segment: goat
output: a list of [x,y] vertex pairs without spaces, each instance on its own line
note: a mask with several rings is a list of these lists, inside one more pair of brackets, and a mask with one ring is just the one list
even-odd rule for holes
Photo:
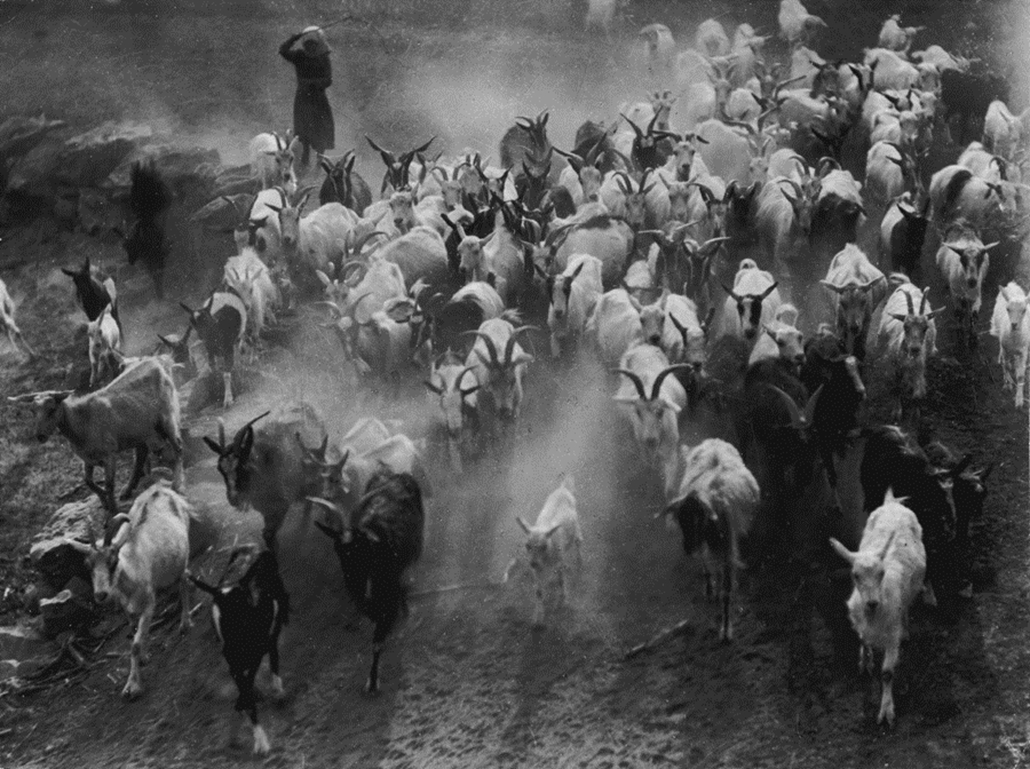
[[1030,135],[1030,108],[1017,115],[1012,113],[1004,101],[994,100],[989,105],[984,119],[983,142],[991,151],[1008,160],[1015,159],[1017,151],[1024,146]]
[[[174,475],[176,488],[182,483],[182,443],[178,394],[166,369],[156,359],[146,359],[138,365],[128,368],[105,387],[89,394],[75,395],[70,391],[50,391],[10,397],[9,402],[32,402],[36,418],[34,433],[39,443],[44,443],[55,429],[67,438],[76,454],[83,460],[86,486],[101,499],[112,516],[118,513],[114,491],[117,452],[135,449],[135,464],[133,474],[121,498],[128,500],[141,479],[149,452],[160,446],[170,446],[174,455]],[[98,487],[93,478],[96,466],[104,467],[106,488]]]
[[89,545],[66,539],[67,544],[84,556],[92,575],[94,597],[100,604],[115,599],[130,618],[139,616],[131,648],[129,677],[121,694],[127,699],[135,699],[143,692],[139,667],[148,661],[146,646],[156,605],[156,591],[178,585],[181,608],[180,632],[186,633],[190,626],[189,582],[185,578],[189,556],[190,506],[186,499],[171,488],[169,481],[162,479],[153,484],[136,498],[128,514],[118,514],[111,519],[108,530],[112,534]]
[[988,269],[990,260],[989,251],[1000,243],[984,244],[973,230],[957,225],[949,229],[936,255],[937,268],[944,277],[960,330],[960,335],[965,337],[969,347],[975,347],[977,340],[976,327],[982,302],[982,285]]
[[379,689],[379,664],[385,641],[402,610],[406,609],[406,589],[401,580],[406,569],[418,560],[422,552],[424,535],[424,514],[421,491],[416,480],[409,473],[396,473],[384,468],[375,474],[367,484],[361,503],[346,520],[334,502],[320,499],[316,502],[337,516],[343,531],[316,521],[316,525],[332,542],[343,572],[346,589],[359,611],[375,623],[372,661],[366,688],[369,693]]
[[278,216],[282,241],[282,249],[289,265],[291,277],[294,283],[303,290],[310,290],[317,287],[317,270],[325,272],[330,264],[340,262],[344,256],[343,245],[354,228],[355,220],[354,213],[339,203],[330,203],[320,207],[302,218],[301,212],[311,193],[310,189],[302,193],[298,199],[291,201],[284,197],[282,206],[266,204]]
[[467,420],[475,408],[466,400],[481,387],[472,375],[472,369],[464,364],[458,356],[448,350],[438,361],[434,361],[424,384],[431,394],[437,397],[448,439],[448,449],[452,469],[457,472],[462,471],[461,444]]
[[[757,232],[762,248],[777,269],[782,269],[796,259],[800,243],[808,237],[812,222],[812,202],[799,185],[792,179],[775,178],[763,185],[758,193],[754,219],[754,228]],[[787,191],[788,186],[793,192]]]
[[259,722],[254,687],[255,678],[263,659],[267,654],[272,677],[272,687],[276,696],[282,696],[283,688],[279,670],[279,636],[284,625],[288,623],[288,596],[280,574],[277,560],[273,551],[265,550],[259,554],[240,580],[230,587],[213,586],[191,575],[189,579],[197,587],[212,597],[212,621],[222,647],[222,652],[238,691],[234,710],[247,713],[252,729],[254,755],[267,755],[270,750],[268,736]]
[[281,137],[275,132],[258,134],[249,142],[248,151],[251,174],[260,181],[262,190],[278,186],[284,188],[287,194],[292,195],[297,191],[297,179],[293,165],[296,151],[300,146],[300,137],[292,137],[292,132],[287,130],[286,137]]
[[1019,180],[1019,164],[1011,164],[1003,157],[987,151],[983,144],[979,142],[971,142],[958,158],[957,164],[970,170],[974,175],[987,182],[998,183],[1009,180],[1009,175],[1015,172],[1018,177],[1014,180]]
[[110,305],[106,305],[97,319],[88,323],[89,356],[90,364],[90,388],[95,388],[110,381],[116,376],[114,361],[114,357],[121,352],[121,335],[118,325],[110,313]]
[[1014,390],[1014,408],[1021,409],[1024,404],[1024,393],[1028,354],[1030,347],[1030,315],[1027,311],[1028,302],[1026,292],[1013,280],[1000,289],[996,301],[992,315],[990,333],[997,338],[999,346],[998,361],[1002,368],[1003,376],[1003,386],[1005,390]]
[[281,294],[272,279],[270,271],[252,247],[246,247],[239,254],[228,259],[223,270],[223,286],[240,297],[246,310],[247,324],[247,332],[256,343],[265,328],[267,319],[281,302]]
[[467,284],[454,293],[448,301],[442,294],[434,294],[424,305],[425,319],[417,335],[414,345],[417,354],[423,352],[431,359],[435,352],[461,349],[461,337],[465,332],[474,331],[486,320],[500,317],[505,311],[504,303],[494,287],[483,281],[475,281]]
[[[676,450],[677,476],[668,487],[665,515],[674,517],[681,530],[684,550],[688,555],[700,549],[707,597],[714,597],[712,571],[721,568],[722,574],[719,590],[722,608],[719,635],[720,641],[732,641],[732,621],[730,608],[739,561],[739,543],[750,529],[760,497],[758,484],[744,463],[737,449],[723,440],[710,438],[692,448],[684,446]],[[720,564],[713,568],[709,562],[717,558]]]
[[1010,209],[1003,186],[974,176],[970,170],[958,165],[949,165],[933,174],[929,188],[929,195],[932,202],[932,217],[941,233],[945,232],[950,225],[963,219],[968,226],[981,231],[995,223],[995,218]]
[[819,282],[834,294],[836,335],[843,341],[845,351],[856,356],[860,361],[865,359],[866,339],[874,311],[887,295],[887,283],[885,275],[873,265],[863,251],[850,242],[833,257],[825,278]]
[[587,254],[571,257],[564,272],[559,275],[546,277],[546,290],[549,301],[547,322],[550,329],[551,351],[554,358],[560,357],[563,351],[573,349],[584,332],[588,320],[603,292],[602,283],[602,266],[600,260]]
[[533,525],[528,524],[520,515],[515,518],[527,536],[525,546],[534,575],[536,599],[532,624],[540,626],[543,622],[548,593],[552,583],[556,583],[558,594],[564,604],[568,604],[568,596],[565,573],[569,566],[566,560],[574,553],[576,568],[582,568],[582,535],[577,510],[574,479],[570,474],[564,478],[560,486],[548,496]]
[[799,44],[806,45],[819,27],[826,28],[826,24],[820,17],[809,14],[807,10],[799,0],[781,0],[777,18],[780,30],[780,35],[792,47]]
[[893,14],[883,24],[879,34],[878,45],[883,48],[907,54],[915,35],[926,27],[900,27],[901,14]]
[[652,466],[657,465],[664,482],[668,485],[671,481],[679,438],[678,415],[687,404],[686,391],[675,377],[669,378],[676,371],[690,369],[682,364],[670,365],[667,357],[657,346],[642,344],[631,348],[622,357],[616,371],[625,376],[613,400],[630,421],[637,447],[645,463]]
[[16,349],[21,349],[30,360],[36,356],[35,352],[25,339],[16,322],[15,315],[15,306],[5,283],[0,279],[0,327],[5,333],[10,343]]
[[398,265],[403,276],[406,288],[410,288],[420,280],[431,286],[442,286],[448,282],[450,276],[445,244],[440,234],[430,227],[419,226],[384,244],[376,255],[384,260]]
[[760,360],[779,358],[798,367],[804,359],[803,335],[797,328],[798,311],[794,305],[786,303],[778,307],[772,322],[763,326],[763,332],[757,340],[748,361],[749,366]]
[[[484,321],[476,331],[472,332],[477,338],[466,359],[466,366],[471,367],[482,388],[477,395],[477,407],[480,412],[493,411],[502,421],[514,422],[520,413],[523,396],[522,380],[526,366],[535,359],[523,350],[517,341],[519,334],[533,328],[526,326],[516,328],[506,320],[499,318]],[[503,357],[498,353],[503,349]]]
[[585,328],[585,334],[593,343],[602,362],[607,368],[616,366],[624,354],[633,346],[644,342],[642,326],[639,313],[628,291],[618,288],[607,292],[599,298]]
[[906,397],[919,402],[926,396],[926,382],[925,375],[927,358],[936,354],[936,325],[933,316],[940,314],[944,308],[927,311],[928,289],[922,291],[910,283],[905,282],[897,287],[885,304],[878,333],[879,344],[884,348],[887,359],[894,372],[897,403],[893,413],[894,420],[899,421],[903,415],[903,404]]
[[326,175],[319,192],[319,201],[321,205],[333,202],[338,202],[358,213],[363,212],[372,202],[371,191],[363,177],[353,170],[356,156],[352,149],[334,163],[323,156],[319,162]]
[[410,174],[412,164],[418,155],[426,151],[435,139],[435,136],[420,146],[399,155],[392,151],[382,148],[367,135],[365,137],[372,149],[379,153],[386,168],[381,186],[380,195],[384,194],[388,186],[394,190],[400,190],[411,187]]
[[881,223],[879,244],[881,263],[889,263],[892,270],[903,273],[916,282],[921,278],[920,259],[929,221],[930,200],[927,196],[921,209],[913,205],[912,196],[906,194],[896,201],[886,212]]
[[922,589],[926,566],[926,554],[922,542],[922,530],[916,516],[888,489],[882,505],[869,515],[858,551],[852,552],[835,539],[829,540],[835,551],[851,565],[854,589],[847,602],[849,617],[861,643],[859,666],[861,672],[872,672],[874,649],[884,649],[884,659],[881,670],[882,696],[877,722],[886,721],[892,728],[895,720],[893,693],[894,670],[899,658],[901,642],[908,636],[908,609]]
[[256,432],[253,424],[272,413],[266,412],[248,422],[237,431],[231,444],[226,443],[224,424],[219,423],[218,442],[204,435],[204,442],[218,457],[217,467],[224,480],[228,504],[240,509],[254,508],[264,520],[263,537],[269,550],[276,550],[276,535],[292,505],[317,489],[310,486],[304,470],[304,446],[324,445],[328,438],[321,415],[309,404],[300,400],[281,406]]
[[782,303],[777,287],[778,283],[769,272],[759,269],[753,260],[747,259],[741,261],[732,289],[723,285],[727,295],[720,318],[719,334],[730,334],[742,337],[752,345],[756,340],[760,329],[774,318],[777,309]]
[[228,408],[233,404],[232,375],[235,365],[236,355],[241,345],[247,324],[247,311],[242,299],[234,293],[226,292],[214,292],[201,307],[195,310],[180,301],[180,305],[189,315],[190,323],[196,330],[198,338],[203,342],[211,371],[216,371],[216,359],[221,358],[223,362],[223,407]]
[[106,306],[112,305],[111,314],[120,325],[118,316],[116,288],[113,279],[109,277],[102,281],[95,275],[96,271],[91,265],[90,260],[87,256],[82,266],[78,271],[61,268],[62,272],[73,280],[76,293],[76,301],[86,314],[88,321],[94,321]]

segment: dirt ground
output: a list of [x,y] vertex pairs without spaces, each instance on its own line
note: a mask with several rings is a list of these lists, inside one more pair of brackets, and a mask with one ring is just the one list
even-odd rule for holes
[[[362,693],[371,653],[371,627],[345,601],[338,564],[326,540],[296,510],[280,535],[281,558],[295,613],[281,643],[287,698],[272,703],[266,675],[259,676],[262,715],[274,748],[266,760],[251,759],[249,738],[232,709],[235,692],[205,611],[186,638],[169,626],[157,630],[140,701],[125,704],[118,695],[128,670],[128,630],[112,614],[93,633],[116,631],[81,673],[34,695],[0,695],[0,767],[197,767],[263,764],[270,767],[997,767],[1030,767],[1030,695],[1027,419],[1002,392],[992,339],[974,357],[957,353],[945,322],[941,359],[932,364],[924,427],[956,449],[995,464],[983,517],[974,523],[975,595],[915,609],[895,688],[900,718],[893,732],[876,726],[879,683],[858,676],[851,656],[842,661],[824,618],[834,610],[828,573],[798,575],[776,566],[746,571],[735,605],[737,638],[728,646],[716,641],[717,607],[705,601],[698,561],[682,555],[679,534],[654,518],[662,503],[654,478],[634,462],[625,427],[611,407],[607,374],[590,364],[532,369],[520,434],[513,444],[454,475],[431,440],[425,554],[414,570],[411,612],[388,643],[378,696]],[[13,52],[3,104],[11,114],[38,112],[88,124],[103,118],[150,121],[239,162],[249,135],[289,121],[290,73],[273,58],[276,42],[307,19],[294,4],[267,2],[263,21],[242,5],[124,2],[87,9],[19,3],[0,8],[0,45]],[[525,26],[485,23],[485,5],[454,3],[466,13],[435,24],[376,17],[375,25],[344,25],[335,37],[337,153],[356,145],[364,131],[398,146],[438,133],[441,148],[476,147],[491,155],[513,115],[553,108],[553,136],[567,144],[578,121],[640,95],[629,23],[610,46],[546,25],[554,19],[529,2]],[[67,232],[46,223],[2,232],[0,272],[19,305],[19,324],[43,355],[30,364],[0,345],[0,395],[63,386],[69,362],[82,357],[81,318],[59,267],[79,264],[85,254],[117,273],[130,354],[149,348],[154,333],[182,330],[175,299],[200,297],[210,286],[179,285],[168,302],[154,300],[146,277],[127,267],[116,241]],[[341,375],[334,346],[316,331],[296,331],[287,349],[267,348],[255,366],[262,374],[231,410],[210,409],[189,418],[191,435],[212,434],[219,415],[231,430],[275,403],[299,396],[317,405],[335,438],[363,414],[397,420],[411,437],[430,438],[431,405],[415,380],[396,401],[353,389]],[[31,441],[27,414],[0,405],[0,568],[3,624],[19,621],[21,589],[33,578],[25,562],[27,539],[60,503],[85,496],[79,464],[63,440]],[[563,473],[574,473],[585,540],[584,572],[572,587],[572,605],[541,628],[531,626],[532,581],[521,563],[505,586],[496,585],[523,541],[515,516],[533,517]],[[1006,59],[1024,19],[1018,4],[909,2],[904,10],[965,52]],[[200,446],[187,473],[188,496],[222,524],[218,548],[255,535],[258,518],[230,509],[210,453]],[[708,14],[744,10],[772,30],[776,3],[738,2],[684,11],[673,3],[631,4],[635,25],[666,17],[677,34]],[[691,620],[687,633],[630,660],[626,649],[682,619]],[[1000,273],[1030,280],[1030,270],[1017,253],[993,264],[985,295],[993,298]],[[868,3],[855,16],[870,45],[887,3]],[[882,380],[872,379],[869,423],[883,422],[890,412]],[[199,573],[219,574],[222,556],[215,552],[191,565]],[[834,28],[850,10],[834,0],[819,8]],[[372,180],[379,166],[359,146],[359,165]],[[856,36],[827,43],[854,55]],[[709,430],[699,423],[686,436],[695,441]],[[340,11],[325,2],[323,20]]]

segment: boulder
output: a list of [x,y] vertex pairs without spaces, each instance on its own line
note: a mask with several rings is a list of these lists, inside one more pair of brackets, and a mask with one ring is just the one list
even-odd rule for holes
[[124,228],[123,213],[118,206],[112,203],[106,192],[98,188],[88,187],[80,189],[77,202],[77,216],[80,227],[87,234],[94,235],[111,230],[116,227]]
[[21,157],[31,150],[53,131],[64,128],[65,122],[58,120],[48,121],[43,114],[38,117],[13,116],[0,123],[0,166],[5,166],[11,161]]
[[49,662],[54,651],[54,646],[35,625],[40,623],[27,624],[19,623],[19,625],[0,627],[0,678],[8,678],[15,675],[24,678],[43,669]]
[[244,212],[248,213],[253,204],[254,195],[247,193],[237,193],[230,195],[216,197],[189,216],[189,222],[210,231],[222,232],[234,229],[243,217]]
[[70,503],[59,508],[33,539],[29,551],[30,559],[49,585],[57,589],[63,588],[74,577],[89,579],[89,572],[85,565],[83,556],[66,542],[70,539],[85,543],[92,542],[102,530],[108,514],[94,494],[86,500]]
[[93,616],[93,608],[92,603],[88,596],[84,596],[70,588],[65,588],[52,599],[43,599],[39,602],[42,619],[42,632],[45,637],[52,638],[63,632],[76,629],[90,621]]
[[107,122],[91,130],[68,138],[58,133],[51,133],[38,143],[12,169],[8,179],[7,189],[9,194],[26,198],[52,198],[60,185],[74,188],[98,186],[135,147],[149,140],[153,130],[144,125]]
[[157,170],[168,184],[180,205],[188,211],[205,204],[210,198],[221,168],[219,152],[215,149],[196,147],[183,147],[156,142],[139,147],[127,155],[109,175],[102,186],[113,198],[121,200],[127,197],[131,183],[131,168],[134,163],[151,159]]

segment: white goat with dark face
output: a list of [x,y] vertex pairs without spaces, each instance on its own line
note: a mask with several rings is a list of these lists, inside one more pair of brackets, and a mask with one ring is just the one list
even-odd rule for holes
[[768,271],[760,270],[752,259],[743,259],[735,277],[732,289],[724,285],[727,295],[720,320],[720,334],[730,334],[744,339],[751,344],[755,342],[762,327],[772,321],[778,308],[782,303],[777,287],[778,283]]
[[825,278],[819,281],[834,294],[836,335],[843,341],[846,351],[861,359],[865,356],[866,338],[874,311],[887,295],[887,277],[872,264],[863,251],[851,242],[833,257]]
[[884,650],[881,705],[877,720],[893,726],[895,718],[893,691],[894,669],[899,659],[901,642],[907,637],[908,610],[922,590],[926,567],[926,554],[922,539],[922,529],[914,512],[902,504],[889,488],[882,506],[873,511],[867,520],[858,551],[851,552],[835,539],[829,540],[834,549],[851,564],[854,588],[847,602],[850,620],[861,641],[860,671],[872,673],[874,648]]
[[534,524],[530,525],[519,515],[517,521],[527,535],[525,546],[534,575],[536,596],[533,623],[539,626],[543,622],[548,595],[556,589],[563,604],[569,602],[565,574],[570,556],[574,558],[576,569],[582,566],[582,536],[577,511],[574,480],[572,476],[567,476],[559,487],[548,496]]
[[975,325],[979,317],[982,301],[982,285],[989,266],[989,250],[1000,243],[994,242],[985,245],[974,231],[965,227],[956,226],[949,229],[936,255],[936,265],[946,281],[960,328],[971,346],[975,345],[976,337]]
[[249,153],[251,173],[260,180],[263,189],[279,186],[283,187],[288,195],[293,195],[297,188],[297,179],[293,166],[296,151],[300,145],[300,139],[292,137],[292,131],[288,131],[285,137],[281,137],[275,132],[259,134],[252,139],[249,145]]
[[879,333],[880,345],[884,348],[888,360],[895,370],[897,400],[893,415],[895,423],[901,419],[903,412],[903,400],[909,398],[918,401],[925,397],[927,388],[925,375],[927,357],[936,354],[936,325],[934,319],[944,309],[930,310],[928,306],[928,288],[922,291],[909,282],[899,286],[888,299],[883,311]]
[[1028,305],[1027,295],[1016,282],[1013,281],[1000,289],[993,312],[990,333],[998,339],[999,347],[998,361],[1003,371],[1003,385],[1006,390],[1015,389],[1015,408],[1022,408],[1024,404],[1025,381],[1030,341],[1030,315],[1027,311]]
[[570,259],[564,272],[559,275],[546,277],[546,290],[549,298],[548,325],[551,331],[551,351],[553,357],[559,357],[567,347],[573,349],[584,332],[588,320],[603,292],[602,281],[602,264],[598,258],[582,253]]

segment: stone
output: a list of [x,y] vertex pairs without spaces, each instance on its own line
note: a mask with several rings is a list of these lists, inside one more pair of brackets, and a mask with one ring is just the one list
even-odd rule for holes
[[85,187],[79,190],[77,205],[77,217],[80,228],[87,234],[94,235],[109,231],[116,227],[124,229],[123,212],[115,205],[111,201],[107,193],[99,188]]
[[58,120],[48,121],[43,114],[38,117],[13,116],[0,123],[0,166],[6,166],[10,161],[18,159],[30,151],[53,131],[66,127],[64,121]]
[[50,650],[47,640],[39,629],[27,624],[20,624],[0,627],[0,659],[7,659],[24,660],[44,654]]
[[28,614],[34,616],[39,614],[39,604],[42,599],[47,598],[52,598],[59,591],[51,585],[45,581],[31,583],[26,586],[22,594],[22,606]]
[[75,594],[71,589],[63,589],[54,598],[40,600],[40,610],[43,623],[42,630],[44,637],[53,638],[62,632],[77,629],[92,619],[93,615],[92,601]]
[[253,205],[254,197],[251,193],[236,193],[231,195],[216,197],[190,215],[189,222],[194,225],[198,225],[206,230],[220,232],[231,230],[241,221],[245,212],[249,215],[249,207]]
[[57,510],[33,539],[29,551],[30,559],[49,585],[57,589],[63,588],[73,577],[90,578],[82,555],[67,543],[69,539],[85,543],[92,541],[102,532],[107,513],[95,495],[91,495],[88,499],[64,505]]

